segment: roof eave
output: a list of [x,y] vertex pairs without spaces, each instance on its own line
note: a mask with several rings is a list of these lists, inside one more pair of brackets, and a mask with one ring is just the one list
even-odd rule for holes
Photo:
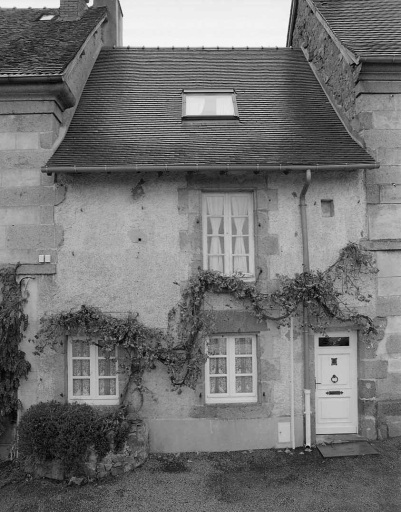
[[53,100],[59,105],[62,110],[73,107],[76,103],[76,98],[68,85],[64,80],[62,75],[36,76],[25,75],[23,76],[0,77],[0,92],[2,97],[11,101],[24,99],[28,98],[42,100]]
[[84,166],[78,166],[74,165],[66,166],[43,166],[41,169],[42,173],[50,174],[57,173],[69,174],[100,173],[144,172],[158,172],[168,171],[175,172],[179,171],[184,172],[199,172],[203,171],[220,172],[236,171],[259,172],[269,172],[280,171],[284,172],[295,171],[304,171],[308,170],[315,171],[349,171],[363,169],[374,169],[379,168],[378,162],[370,163],[365,163],[364,162],[351,164],[325,164],[321,165],[317,164],[254,164],[250,165],[232,164],[219,164],[211,165],[188,163],[190,164],[159,164],[155,165],[149,164],[116,165]]

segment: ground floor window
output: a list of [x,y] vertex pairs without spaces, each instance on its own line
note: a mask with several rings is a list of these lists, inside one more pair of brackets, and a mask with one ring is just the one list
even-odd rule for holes
[[74,338],[69,340],[68,345],[68,397],[70,402],[82,402],[101,405],[111,405],[119,403],[119,398],[117,368],[117,361],[115,349],[113,351],[106,354],[102,347],[89,343],[83,339]]
[[220,335],[218,336],[213,336],[208,340],[206,349],[208,357],[205,370],[206,380],[206,403],[226,403],[257,402],[257,370],[256,335]]

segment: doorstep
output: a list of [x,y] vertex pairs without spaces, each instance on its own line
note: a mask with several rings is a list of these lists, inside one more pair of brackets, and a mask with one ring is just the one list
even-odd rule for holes
[[329,444],[344,443],[369,441],[364,437],[357,434],[322,434],[320,435],[316,435],[316,445]]

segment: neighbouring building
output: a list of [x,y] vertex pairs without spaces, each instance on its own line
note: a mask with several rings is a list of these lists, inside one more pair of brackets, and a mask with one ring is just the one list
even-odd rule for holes
[[[361,243],[377,254],[380,270],[371,302],[359,310],[375,318],[380,333],[366,345],[354,324],[331,324],[332,347],[314,333],[307,334],[308,358],[305,365],[304,341],[299,326],[295,325],[292,348],[290,330],[269,322],[259,323],[244,307],[224,295],[209,297],[215,320],[212,355],[195,390],[184,388],[176,394],[162,364],[144,377],[147,392],[140,415],[149,424],[151,451],[167,452],[236,450],[291,446],[291,380],[295,386],[293,414],[296,446],[304,444],[304,388],[312,394],[312,443],[316,433],[359,433],[372,439],[400,434],[399,392],[400,328],[397,277],[397,224],[390,221],[397,212],[396,187],[383,181],[397,175],[396,116],[375,107],[396,103],[392,92],[374,95],[370,67],[364,80],[350,60],[352,52],[341,44],[313,3],[294,2],[288,39],[293,48],[225,49],[121,48],[119,2],[98,0],[89,10],[83,1],[62,1],[60,10],[0,10],[0,25],[16,27],[10,33],[8,59],[0,67],[1,145],[0,220],[3,242],[0,258],[3,264],[21,262],[19,274],[27,279],[29,327],[25,338],[34,337],[44,313],[58,312],[88,304],[118,316],[132,310],[148,326],[167,329],[169,312],[180,299],[180,291],[199,267],[229,273],[239,270],[264,293],[275,289],[277,273],[291,276],[303,270],[303,244],[300,203],[306,191],[310,268],[325,269],[335,261],[339,252],[349,241]],[[34,356],[32,343],[23,346],[33,370],[18,392],[24,409],[35,403],[52,399],[118,405],[120,377],[109,374],[107,387],[95,370],[101,357],[95,346],[86,352],[66,338],[64,349]],[[25,59],[24,35],[29,30],[39,38],[31,63]],[[67,50],[50,59],[55,39],[64,37]],[[372,141],[388,140],[380,131],[394,130],[392,148]],[[386,67],[390,85],[396,87],[396,72]],[[56,16],[52,20],[40,21],[43,13]],[[63,14],[63,5],[76,9]],[[335,4],[355,4],[339,0]]]
[[[121,44],[122,13],[116,0],[95,0],[93,7],[89,9],[85,0],[61,0],[59,9],[0,9],[0,159],[0,262],[5,265],[21,263],[20,272],[29,276],[34,284],[28,307],[33,330],[37,325],[36,320],[43,290],[55,275],[58,248],[63,238],[63,229],[55,223],[54,211],[64,197],[64,188],[56,183],[53,177],[48,177],[40,172],[40,168],[47,162],[64,136],[74,113],[84,86],[102,46]],[[37,373],[39,369],[34,366],[29,383],[21,397],[23,404],[32,404],[44,397],[40,389],[46,379]],[[4,455],[10,442],[10,432],[0,442],[0,454]],[[42,256],[47,255],[48,263],[39,266]],[[33,350],[28,343],[26,350],[29,354]]]
[[396,0],[366,0],[362,2],[355,0],[293,0],[287,44],[301,49],[320,83],[344,124],[356,139],[362,140],[369,154],[380,164],[380,168],[365,171],[367,230],[361,238],[365,247],[375,254],[379,271],[377,285],[376,313],[383,325],[382,334],[369,351],[359,353],[359,407],[362,431],[374,438],[401,435],[401,32],[401,3]]

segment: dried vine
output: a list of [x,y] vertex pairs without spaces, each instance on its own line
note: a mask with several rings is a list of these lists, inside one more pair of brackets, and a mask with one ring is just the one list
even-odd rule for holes
[[20,344],[23,338],[23,331],[26,330],[28,321],[27,315],[23,312],[23,307],[26,301],[22,294],[20,285],[17,281],[16,274],[17,267],[6,267],[0,269],[0,292],[1,296],[0,313],[0,436],[4,431],[7,420],[15,421],[17,412],[21,404],[17,396],[17,392],[22,378],[27,378],[31,366],[29,362],[25,360],[25,353],[19,349]]
[[312,271],[296,274],[294,278],[279,276],[279,290],[271,294],[261,293],[254,284],[244,282],[240,274],[225,276],[218,272],[199,270],[198,274],[190,279],[187,287],[183,290],[180,302],[169,312],[169,329],[167,333],[161,330],[147,327],[140,322],[137,316],[129,315],[124,318],[116,318],[92,307],[84,306],[77,310],[43,317],[41,321],[41,328],[37,335],[36,353],[41,353],[48,346],[53,346],[67,335],[83,334],[90,343],[99,344],[111,352],[116,346],[124,349],[125,357],[119,366],[128,373],[128,382],[123,394],[123,404],[131,384],[142,390],[142,379],[144,372],[152,370],[157,360],[166,365],[173,385],[178,388],[184,385],[194,388],[205,361],[204,341],[213,331],[213,312],[204,307],[207,293],[229,293],[261,321],[271,320],[283,325],[291,316],[299,316],[303,304],[307,304],[310,317],[310,328],[316,331],[324,331],[333,319],[343,322],[351,322],[362,327],[366,333],[375,332],[373,321],[369,316],[359,313],[351,303],[368,303],[372,296],[362,294],[362,279],[370,277],[377,272],[372,256],[354,243],[350,243],[341,251],[338,260],[325,271]]

